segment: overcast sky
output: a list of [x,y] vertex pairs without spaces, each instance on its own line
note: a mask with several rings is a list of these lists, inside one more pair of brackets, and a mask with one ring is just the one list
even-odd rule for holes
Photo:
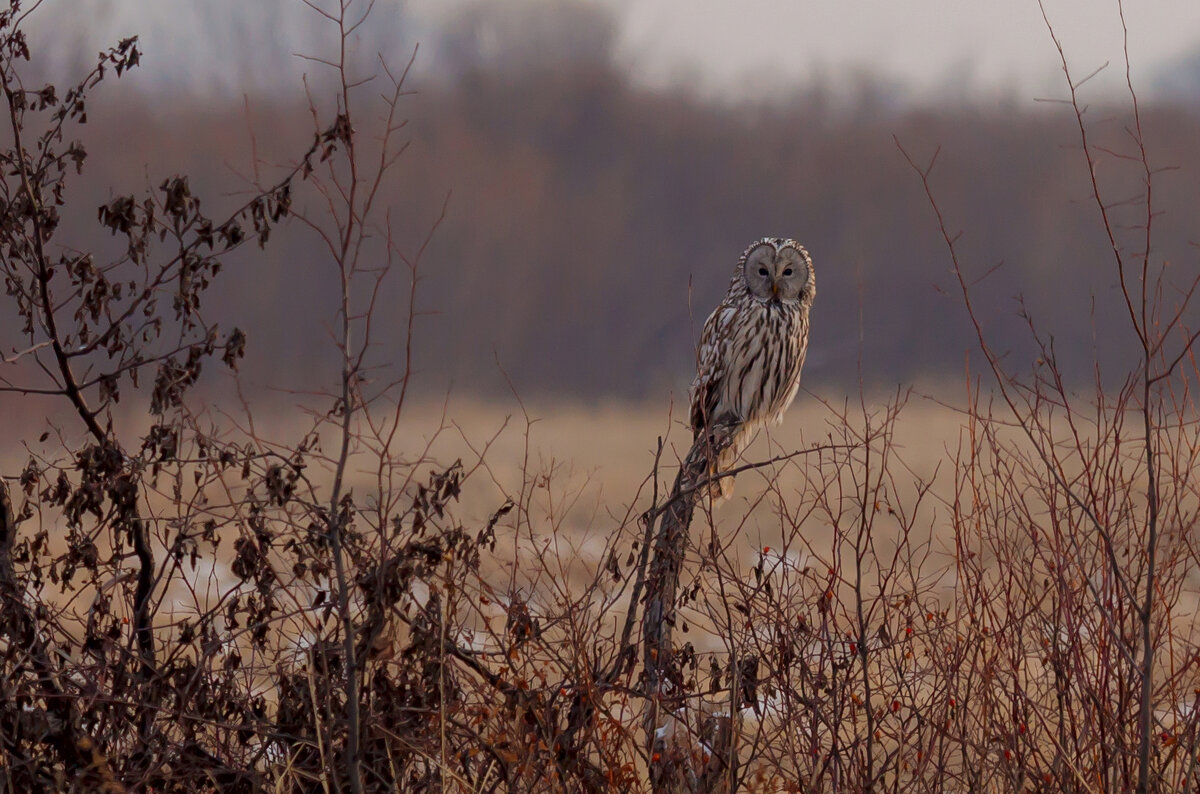
[[[835,80],[862,70],[884,75],[921,94],[940,92],[959,80],[976,89],[1028,97],[1059,91],[1063,84],[1059,60],[1036,0],[881,0],[842,2],[835,0],[746,0],[700,3],[689,0],[609,0],[621,10],[623,52],[653,81],[689,74],[716,92],[728,92],[748,82],[796,80],[819,73]],[[1125,9],[1134,77],[1146,81],[1200,48],[1200,3],[1193,0],[1132,0]],[[1109,61],[1113,63],[1099,79],[1111,86],[1123,80],[1121,20],[1117,0],[1046,0],[1045,11],[1080,78]],[[709,52],[723,53],[718,60],[707,56]]]
[[[885,77],[904,95],[921,99],[1002,96],[1023,100],[1062,93],[1062,76],[1037,0],[630,0],[598,0],[615,10],[619,59],[640,81],[653,86],[685,81],[704,94],[723,97],[768,95],[815,76],[837,85],[865,72]],[[141,78],[187,85],[198,93],[252,90],[280,90],[310,68],[289,54],[317,47],[316,15],[297,0],[47,0],[36,31],[48,36],[47,25],[74,19],[86,53],[122,36],[140,32],[152,77]],[[1136,0],[1125,3],[1135,82],[1148,93],[1170,81],[1172,65],[1200,52],[1200,3],[1195,0]],[[1112,61],[1090,89],[1119,86],[1123,80],[1121,25],[1116,0],[1046,0],[1046,8],[1078,77]],[[418,41],[435,48],[439,29],[466,0],[378,0],[367,43],[402,52]],[[483,0],[499,8],[526,0]]]

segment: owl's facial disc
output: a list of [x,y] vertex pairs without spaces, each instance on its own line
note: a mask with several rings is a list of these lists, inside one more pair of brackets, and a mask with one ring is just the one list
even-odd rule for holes
[[807,260],[800,251],[792,247],[785,247],[778,254],[776,258],[777,265],[775,286],[780,301],[793,302],[799,300],[803,289],[808,282],[810,273]]
[[786,247],[778,251],[768,242],[753,248],[747,257],[744,272],[745,283],[752,296],[763,302],[792,303],[799,300],[801,293],[809,278],[808,260],[794,247]]

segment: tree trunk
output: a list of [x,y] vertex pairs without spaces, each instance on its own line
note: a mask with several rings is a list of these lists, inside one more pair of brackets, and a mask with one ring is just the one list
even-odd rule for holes
[[646,703],[645,723],[652,790],[657,793],[692,794],[728,791],[735,722],[733,703],[729,714],[711,717],[683,699],[682,676],[676,664],[672,638],[675,625],[680,570],[686,553],[690,527],[697,504],[708,495],[708,485],[721,476],[711,472],[711,464],[730,443],[738,424],[725,422],[714,425],[709,434],[698,435],[678,474],[668,500],[656,508],[659,524],[655,535],[643,615],[643,660]]

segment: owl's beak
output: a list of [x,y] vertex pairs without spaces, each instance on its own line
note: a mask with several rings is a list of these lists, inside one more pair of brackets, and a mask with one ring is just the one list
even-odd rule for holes
[[779,296],[779,285],[777,281],[773,281],[771,286],[773,299],[778,300]]

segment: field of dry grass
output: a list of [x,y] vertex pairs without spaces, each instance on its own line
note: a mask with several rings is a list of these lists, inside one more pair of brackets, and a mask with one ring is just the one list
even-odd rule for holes
[[[582,543],[594,533],[602,533],[629,509],[642,510],[648,508],[658,438],[664,445],[659,475],[660,495],[669,487],[680,457],[685,456],[692,441],[686,422],[685,394],[658,404],[611,401],[590,405],[567,402],[498,400],[492,401],[453,397],[444,403],[425,401],[407,408],[401,422],[401,437],[410,453],[424,452],[430,439],[429,454],[445,463],[460,458],[470,466],[488,443],[486,481],[464,495],[464,507],[477,518],[484,518],[508,496],[517,494],[528,476],[549,477],[555,488],[538,497],[546,511],[554,510],[570,537]],[[895,428],[895,450],[915,480],[934,481],[939,468],[945,473],[962,438],[964,414],[953,405],[964,402],[965,390],[943,385],[914,389]],[[833,389],[801,393],[781,424],[763,431],[742,457],[745,462],[765,460],[824,443],[841,433],[845,413],[881,413],[897,393],[878,392],[864,398]],[[779,520],[760,499],[768,481],[783,493],[795,496],[806,480],[798,463],[781,462],[762,471],[739,475],[733,498],[716,506],[715,518],[728,524],[736,521],[747,550],[779,544]],[[940,497],[949,498],[949,477],[942,476]],[[743,520],[748,508],[753,520]]]
[[[693,695],[666,716],[674,753],[697,753],[709,723],[738,703],[733,741],[750,791],[829,790],[832,758],[852,780],[890,775],[901,790],[1046,790],[1081,781],[1072,764],[1105,764],[1100,730],[1125,709],[1105,682],[1125,666],[1112,642],[1136,625],[1096,537],[1087,540],[1035,451],[1006,418],[944,385],[911,393],[802,393],[782,424],[763,433],[743,456],[747,462],[786,458],[738,475],[732,500],[702,506],[685,548],[676,638],[682,655],[677,686]],[[374,635],[365,665],[403,677],[415,652],[431,653],[421,615],[438,609],[444,641],[488,660],[501,677],[532,693],[574,692],[618,651],[643,533],[637,517],[664,498],[691,437],[672,405],[451,399],[411,401],[398,416],[388,455],[405,475],[383,474],[373,432],[358,425],[347,458],[346,487],[362,511],[358,542],[403,558],[431,519],[441,535],[466,530],[460,548],[410,584]],[[285,575],[307,533],[287,502],[268,526],[273,550],[252,565],[242,555],[269,469],[255,462],[252,475],[210,474],[147,479],[145,514],[152,523],[156,558],[172,558],[171,528],[217,519],[220,529],[191,565],[172,565],[161,584],[153,625],[160,637],[182,638],[197,625],[224,644],[179,659],[219,667],[237,659],[240,693],[272,711],[288,704],[288,680],[321,690],[316,649],[328,648],[338,632],[319,603],[336,586],[330,576]],[[1187,524],[1196,497],[1183,492],[1161,561],[1155,705],[1163,752],[1193,742],[1197,718],[1185,695],[1196,683],[1197,585]],[[284,409],[270,396],[253,413],[192,416],[193,428],[219,419],[233,438],[251,438],[257,457],[306,446],[312,486],[329,489],[337,427],[320,414]],[[456,672],[457,696],[437,707],[446,719],[474,715],[476,728],[455,739],[497,754],[488,774],[522,781],[542,767],[511,749],[550,739],[520,730],[521,712],[497,707],[495,685]],[[647,760],[639,755],[637,677],[622,677],[598,700],[588,762],[629,785],[646,775]],[[92,578],[62,590],[56,581],[39,588],[42,603],[54,610],[59,643],[86,641],[98,600],[113,584]],[[1146,509],[1133,480],[1118,471],[1103,484],[1060,426],[1052,446],[1066,450],[1059,472],[1075,483],[1097,482],[1096,500],[1126,499],[1126,512]],[[266,618],[267,642],[253,641],[226,606],[248,601],[274,587],[284,614]],[[431,513],[417,493],[419,481],[459,461],[463,478]],[[372,506],[390,495],[407,528],[395,540],[373,536]],[[43,556],[67,558],[79,534],[47,515],[35,525],[48,534]],[[35,441],[47,419],[26,404],[21,429],[33,450],[54,448],[58,440]],[[251,743],[275,759],[312,768],[303,748],[283,756],[268,733]],[[755,694],[734,696],[731,675],[752,659]],[[113,419],[141,435],[145,407],[127,403]],[[130,603],[119,598],[104,609],[117,620],[129,620]],[[369,620],[371,598],[365,594],[351,601],[357,620]],[[1091,425],[1088,445],[1113,443],[1102,425]],[[1083,732],[1072,755],[1062,744],[1064,727]],[[1133,525],[1116,537],[1135,547],[1145,531]],[[419,729],[403,742],[421,742],[414,764],[431,752]],[[304,778],[266,766],[261,772],[295,783]],[[6,474],[25,465],[9,445]],[[313,726],[339,718],[316,711]],[[1182,761],[1162,758],[1180,778]],[[1137,464],[1118,452],[1112,465]]]
[[[444,400],[412,400],[400,416],[395,451],[407,459],[427,458],[447,465],[459,458],[470,468],[482,460],[486,464],[463,495],[463,516],[484,521],[508,496],[516,496],[531,476],[555,486],[536,497],[547,512],[553,511],[573,542],[584,543],[630,509],[648,508],[657,442],[662,439],[663,449],[658,475],[660,493],[668,488],[679,460],[691,445],[684,394],[666,395],[660,404],[613,400],[587,404],[574,401],[491,399],[452,395]],[[947,466],[962,438],[964,413],[954,405],[963,403],[964,389],[945,385],[914,388],[895,427],[895,449],[915,480],[946,482],[934,476]],[[743,462],[761,461],[821,444],[840,431],[846,411],[880,413],[896,393],[881,392],[865,397],[830,388],[801,393],[781,424],[764,430],[743,456]],[[733,498],[717,507],[716,519],[737,516],[748,548],[760,548],[778,539],[779,527],[759,498],[766,481],[777,482],[779,490],[794,494],[805,481],[797,465],[784,462],[740,477]],[[51,403],[36,399],[9,400],[0,463],[5,473],[19,472],[26,462],[26,447],[39,455],[59,447],[57,435],[63,428],[71,439],[72,415],[46,416]],[[311,416],[283,399],[257,400],[253,427],[263,439],[283,446],[295,443],[312,428]],[[116,423],[139,435],[154,423],[135,400],[117,409]],[[350,483],[365,490],[375,487],[375,471],[351,466]],[[754,506],[754,521],[743,522],[739,514]],[[230,414],[240,426],[248,426],[242,412]],[[37,442],[43,430],[52,434],[45,442]],[[370,453],[363,448],[360,461],[370,461]]]

